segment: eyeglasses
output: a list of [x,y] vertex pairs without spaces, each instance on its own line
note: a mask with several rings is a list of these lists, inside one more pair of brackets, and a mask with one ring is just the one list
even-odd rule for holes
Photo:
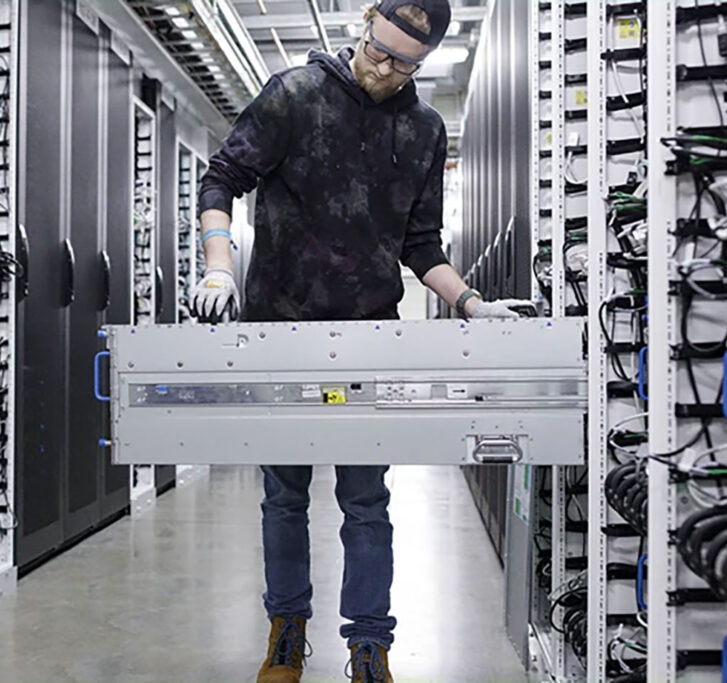
[[422,62],[400,54],[390,49],[377,40],[373,34],[371,21],[367,26],[368,37],[364,37],[364,54],[372,61],[377,64],[382,63],[390,59],[393,70],[400,74],[410,76],[416,73],[422,65]]

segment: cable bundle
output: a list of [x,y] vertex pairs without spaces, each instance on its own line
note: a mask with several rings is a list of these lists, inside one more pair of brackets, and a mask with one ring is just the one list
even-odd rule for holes
[[727,504],[708,509],[700,510],[688,517],[677,533],[677,547],[681,556],[691,571],[706,581],[714,593],[727,601]]
[[648,533],[648,479],[645,467],[642,462],[630,462],[619,466],[609,472],[606,478],[605,487],[605,493],[608,504],[615,510],[643,537]]
[[[584,667],[587,654],[587,588],[583,583],[583,574],[565,584],[566,591],[554,598],[555,590],[551,597],[552,601],[549,618],[552,627],[564,636],[565,641],[570,644],[575,655]],[[563,619],[560,625],[556,624],[554,618],[555,613],[558,608],[563,608]]]

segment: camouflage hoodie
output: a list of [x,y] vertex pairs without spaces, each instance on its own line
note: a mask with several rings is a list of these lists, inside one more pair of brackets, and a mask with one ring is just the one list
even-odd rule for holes
[[348,63],[354,52],[348,47],[335,56],[312,52],[307,65],[274,74],[260,93],[238,117],[228,138],[212,157],[199,192],[199,211],[214,208],[231,213],[232,198],[258,188],[255,216],[255,239],[245,290],[244,318],[249,321],[376,319],[395,318],[403,292],[399,261],[410,267],[420,279],[431,267],[448,262],[441,248],[442,178],[447,146],[445,129],[440,114],[419,100],[413,81],[383,103],[376,104],[356,82]]

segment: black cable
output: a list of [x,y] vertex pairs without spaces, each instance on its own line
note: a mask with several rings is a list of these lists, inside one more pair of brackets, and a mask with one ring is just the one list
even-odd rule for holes
[[[697,11],[695,12],[698,37],[703,64],[706,68],[708,66],[702,30],[702,24],[699,9],[699,0],[694,0],[694,4]],[[711,92],[714,99],[719,116],[720,122],[720,126],[723,136],[725,136],[725,126],[724,115],[722,111],[722,105],[716,90],[713,79],[708,74],[708,80]]]

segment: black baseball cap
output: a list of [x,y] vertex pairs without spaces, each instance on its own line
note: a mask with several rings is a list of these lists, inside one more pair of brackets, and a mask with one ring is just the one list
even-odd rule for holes
[[[438,45],[444,37],[451,19],[451,10],[448,0],[377,0],[374,6],[379,13],[398,27],[403,31],[423,44],[434,47]],[[395,12],[402,6],[414,6],[426,13],[429,19],[431,30],[428,34],[417,29]]]

